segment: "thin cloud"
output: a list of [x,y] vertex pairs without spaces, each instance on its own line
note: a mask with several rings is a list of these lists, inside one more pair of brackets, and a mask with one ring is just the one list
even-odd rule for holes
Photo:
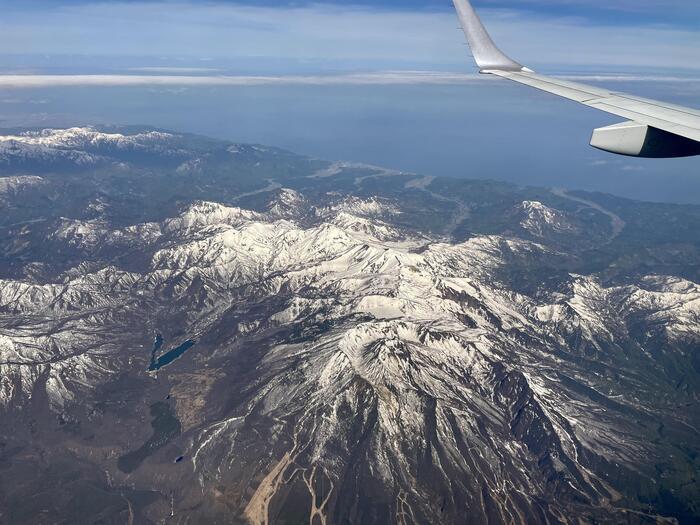
[[0,103],[4,104],[15,105],[31,104],[36,105],[40,105],[47,104],[51,101],[48,99],[34,99],[12,98],[3,98],[5,99],[0,99]]
[[[586,10],[600,10],[616,12],[654,14],[662,13],[666,14],[673,13],[678,17],[696,15],[700,15],[700,8],[697,4],[683,0],[609,0],[593,4],[588,0],[518,0],[518,4],[523,7],[539,7],[545,9],[560,8],[564,6],[571,6]],[[514,2],[505,2],[501,0],[488,0],[488,4],[497,5],[505,4],[512,6]]]
[[[348,5],[257,6],[210,2],[138,2],[104,2],[52,7],[39,10],[9,9],[0,20],[0,49],[7,54],[122,56],[160,56],[192,61],[204,56],[217,60],[271,58],[291,64],[303,64],[309,61],[323,61],[336,67],[350,62],[380,69],[396,67],[423,67],[427,64],[460,65],[467,69],[468,53],[453,12],[363,7]],[[591,20],[551,16],[542,11],[526,14],[521,9],[481,9],[482,13],[497,40],[515,58],[529,65],[556,64],[576,65],[698,67],[700,31],[648,25],[613,25],[609,19],[603,24],[596,25]]]
[[442,73],[419,71],[390,71],[375,73],[335,75],[300,76],[293,75],[285,76],[195,76],[173,75],[10,75],[0,76],[0,88],[24,88],[67,87],[76,86],[251,86],[274,85],[404,85],[427,84],[459,84],[485,82],[485,78],[480,76],[455,73]]
[[621,74],[605,74],[599,75],[584,74],[580,75],[554,75],[559,79],[583,82],[644,82],[667,83],[696,84],[700,84],[700,77],[691,77],[660,75],[643,75]]
[[183,67],[170,67],[148,66],[146,67],[133,67],[126,69],[129,71],[147,73],[174,74],[185,74],[208,73],[223,72],[224,70],[220,68]]
[[[170,87],[178,89],[169,92],[188,87],[225,86],[283,86],[304,85],[325,86],[348,85],[437,85],[472,84],[492,81],[497,85],[508,85],[489,76],[449,72],[417,71],[384,71],[382,72],[324,75],[247,76],[243,75],[69,75],[0,75],[0,88],[15,89],[32,88],[110,86],[137,87]],[[574,81],[617,82],[657,82],[695,85],[700,84],[700,78],[673,76],[608,74],[604,75],[567,75],[557,77]],[[21,99],[5,99],[0,102],[11,103],[19,103]],[[174,68],[180,71],[189,68]],[[171,68],[155,68],[170,70]]]

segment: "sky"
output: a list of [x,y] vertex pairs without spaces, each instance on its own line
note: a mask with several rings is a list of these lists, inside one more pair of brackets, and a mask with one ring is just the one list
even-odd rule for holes
[[[6,67],[79,65],[120,64],[116,57],[155,60],[155,64],[226,65],[279,72],[344,69],[376,69],[464,67],[465,47],[449,0],[405,0],[300,2],[166,1],[0,0],[0,55],[36,55],[44,60],[26,62],[6,60]],[[693,0],[483,0],[475,2],[499,44],[521,61],[537,66],[554,64],[610,66],[700,67],[700,2]],[[88,57],[101,57],[102,61],[90,61]]]
[[[591,129],[617,122],[614,117],[519,86],[477,75],[450,0],[263,1],[186,1],[0,0],[0,127],[99,124],[141,124],[205,134],[231,140],[276,145],[321,158],[368,162],[427,174],[502,179],[520,183],[605,191],[640,199],[700,203],[700,171],[695,160],[647,161],[614,157],[588,147]],[[535,70],[697,108],[700,94],[700,4],[694,0],[477,0],[473,1],[499,45],[514,58]]]

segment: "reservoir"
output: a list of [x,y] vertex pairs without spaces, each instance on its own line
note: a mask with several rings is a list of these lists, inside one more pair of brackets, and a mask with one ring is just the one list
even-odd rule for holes
[[168,351],[156,359],[156,354],[164,342],[159,333],[155,342],[150,365],[148,369],[150,371],[156,371],[169,364],[183,355],[188,350],[196,344],[196,342],[192,340],[188,340],[175,348]]

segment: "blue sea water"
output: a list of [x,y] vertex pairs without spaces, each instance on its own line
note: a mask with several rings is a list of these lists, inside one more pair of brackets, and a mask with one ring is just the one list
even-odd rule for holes
[[[700,204],[700,164],[697,159],[645,160],[613,156],[587,146],[593,129],[622,119],[501,80],[495,79],[456,85],[281,85],[221,87],[84,87],[2,90],[0,97],[0,127],[23,126],[55,126],[97,124],[140,124],[212,136],[234,141],[274,145],[319,158],[365,162],[428,175],[506,180],[520,184],[602,191],[635,199]],[[691,82],[622,82],[602,83],[609,88],[691,106],[697,103],[700,86]]]

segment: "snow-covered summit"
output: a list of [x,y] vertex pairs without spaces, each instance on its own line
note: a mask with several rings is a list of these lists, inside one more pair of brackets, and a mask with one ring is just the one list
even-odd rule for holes
[[549,207],[537,201],[524,201],[518,206],[516,211],[521,217],[520,226],[534,236],[541,237],[554,233],[557,234],[574,233],[578,230],[569,220],[563,212]]
[[364,198],[350,196],[343,199],[329,208],[330,213],[344,212],[361,217],[374,218],[372,217],[380,218],[386,216],[398,215],[400,210],[397,204],[386,199],[380,199],[376,197]]
[[10,197],[20,191],[30,188],[38,186],[44,183],[44,179],[37,176],[11,176],[9,177],[0,177],[0,200],[4,197]]
[[155,131],[151,131],[129,134],[102,132],[90,127],[75,127],[66,129],[46,129],[38,131],[29,131],[14,135],[0,135],[0,163],[8,164],[37,161],[47,164],[64,161],[80,166],[88,166],[111,160],[109,154],[114,151],[121,152],[147,152],[162,155],[181,154],[182,150],[171,142],[178,137],[172,134]]
[[63,149],[83,149],[87,147],[98,147],[107,145],[122,149],[131,148],[146,148],[161,144],[174,137],[172,134],[154,131],[125,135],[121,133],[107,133],[98,131],[91,127],[76,127],[65,129],[46,129],[39,131],[30,131],[15,135],[0,136],[0,144],[10,142],[30,146],[41,146],[46,148]]

